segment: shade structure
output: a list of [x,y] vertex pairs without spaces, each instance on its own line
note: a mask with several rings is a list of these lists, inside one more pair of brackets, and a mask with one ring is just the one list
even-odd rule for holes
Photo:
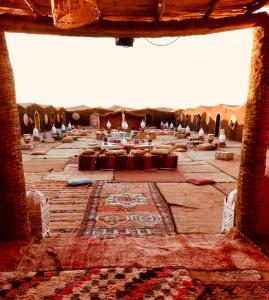
[[65,29],[70,29],[80,27],[98,20],[100,12],[98,8],[95,0],[51,0],[52,13],[53,17],[54,26],[58,28]]

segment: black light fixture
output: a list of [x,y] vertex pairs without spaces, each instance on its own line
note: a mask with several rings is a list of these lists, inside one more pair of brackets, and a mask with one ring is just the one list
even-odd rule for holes
[[118,37],[120,38],[116,38],[115,42],[117,46],[129,47],[133,47],[134,39],[135,38],[127,37]]

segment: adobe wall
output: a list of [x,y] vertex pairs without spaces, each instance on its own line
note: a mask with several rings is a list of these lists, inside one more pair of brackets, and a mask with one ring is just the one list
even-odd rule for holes
[[[175,117],[175,113],[173,112],[169,112],[158,110],[151,109],[149,108],[145,108],[147,109],[142,109],[131,111],[135,113],[147,115],[147,114],[152,116],[152,122],[151,126],[153,126],[159,128],[161,123],[162,122],[166,123],[167,122],[170,124],[172,121],[174,125],[176,120]],[[147,125],[148,127],[148,123],[146,121]]]
[[[88,126],[91,126],[90,122],[90,118],[91,114],[98,113],[99,115],[104,114],[108,112],[110,112],[110,110],[98,108],[92,108],[94,109],[89,109],[73,111],[67,111],[66,114],[66,120],[68,125],[69,120],[72,125]],[[74,120],[74,118],[72,116],[74,112],[78,113],[80,117],[79,120]]]
[[143,118],[144,119],[143,117],[142,117],[131,115],[127,113],[125,113],[125,119],[128,124],[128,128],[131,129],[138,130],[140,128],[140,124]]
[[[46,131],[51,129],[53,122],[56,126],[60,126],[61,124],[62,123],[57,121],[57,116],[58,112],[57,109],[52,106],[49,106],[43,107],[37,104],[33,104],[26,106],[25,106],[18,104],[17,107],[19,114],[19,119],[21,131],[21,134],[29,133],[31,134],[35,126],[35,113],[39,115],[40,125],[41,132],[42,131]],[[28,122],[29,123],[25,123],[25,116],[27,116]]]
[[107,128],[106,125],[108,121],[111,123],[111,127],[112,129],[116,129],[121,127],[122,119],[122,112],[117,112],[119,113],[111,114],[110,114],[106,116],[100,116],[100,128],[104,129]]
[[[231,119],[235,118],[237,122],[232,133],[231,139],[236,140],[241,140],[242,138],[245,110],[245,106],[235,107],[231,107],[224,105],[220,105],[213,107],[205,107],[201,106],[193,109],[185,109],[176,111],[176,115],[177,123],[183,126],[189,125],[191,129],[197,131],[202,127],[206,133],[215,133],[217,115],[220,114],[220,128],[225,130],[226,137],[229,137],[231,133],[230,123]],[[199,120],[199,114],[200,116],[200,123]]]

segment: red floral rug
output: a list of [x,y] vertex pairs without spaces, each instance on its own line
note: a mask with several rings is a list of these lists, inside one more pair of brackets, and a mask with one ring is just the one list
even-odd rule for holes
[[134,237],[155,236],[162,236],[175,234],[175,228],[171,214],[165,201],[154,183],[114,183],[101,181],[96,183],[89,198],[84,218],[78,234],[78,236],[84,236],[99,239],[107,239],[122,236]]
[[[244,282],[244,281],[237,282],[236,280],[232,282],[217,282],[205,283],[203,284],[204,288],[203,292],[197,297],[197,299],[204,300],[218,300],[225,299],[258,300],[262,300],[269,299],[269,281],[248,281]],[[200,282],[199,285],[200,287]]]
[[188,299],[196,299],[203,289],[198,283],[194,285],[188,273],[185,269],[158,268],[151,269],[141,268],[103,268],[99,269],[91,269],[70,271],[32,272],[24,273],[20,272],[0,273],[0,299],[6,300],[17,299],[37,299],[50,300],[70,299],[74,300],[83,299],[102,300],[113,299],[122,299],[126,300],[141,299],[156,299],[160,300],[169,299],[181,300]]

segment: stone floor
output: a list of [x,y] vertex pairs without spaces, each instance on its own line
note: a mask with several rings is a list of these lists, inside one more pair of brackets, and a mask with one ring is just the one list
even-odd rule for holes
[[[91,177],[94,181],[99,180],[114,181],[114,171],[79,171],[77,165],[77,157],[87,146],[90,141],[94,141],[94,130],[89,138],[82,138],[71,144],[63,144],[59,142],[48,144],[35,142],[35,150],[24,150],[22,154],[27,190],[40,190],[49,198],[51,233],[51,238],[44,238],[40,244],[24,245],[5,245],[0,252],[0,259],[9,256],[10,261],[1,267],[0,270],[39,271],[60,269],[67,270],[101,267],[180,267],[188,269],[190,277],[207,281],[244,280],[249,281],[254,280],[269,281],[269,260],[261,251],[235,231],[225,235],[221,234],[221,229],[224,199],[230,192],[236,188],[239,169],[241,143],[228,141],[226,150],[235,153],[234,160],[230,161],[215,160],[215,151],[197,151],[190,147],[187,152],[177,152],[178,158],[178,170],[184,178],[202,178],[215,180],[215,184],[199,186],[184,182],[165,182],[164,178],[156,185],[169,206],[176,227],[177,235],[161,238],[119,238],[102,241],[76,237],[86,208],[88,198],[92,188],[88,186],[72,187],[67,186],[66,181],[73,178]],[[173,142],[187,142],[188,140],[178,140],[172,136],[158,136],[154,144]],[[33,155],[37,151],[44,151],[43,155]]]

